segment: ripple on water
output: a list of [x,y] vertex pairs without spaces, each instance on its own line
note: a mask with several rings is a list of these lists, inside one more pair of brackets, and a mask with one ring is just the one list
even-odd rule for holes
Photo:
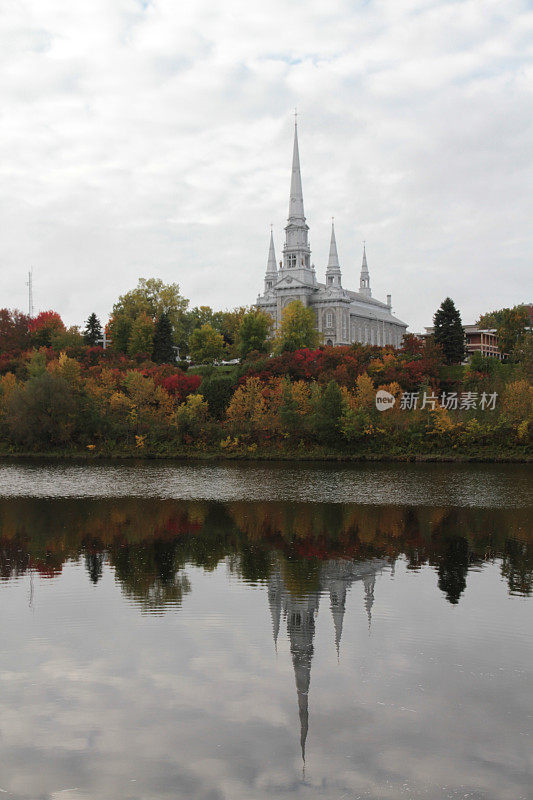
[[294,501],[375,504],[393,504],[486,507],[524,507],[533,504],[531,466],[524,464],[421,464],[399,463],[353,464],[227,463],[134,462],[83,464],[68,462],[4,462],[0,467],[0,497],[158,497],[168,499],[245,500],[285,500]]

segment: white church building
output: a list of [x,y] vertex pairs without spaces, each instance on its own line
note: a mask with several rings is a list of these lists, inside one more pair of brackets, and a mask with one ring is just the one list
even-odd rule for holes
[[325,284],[317,281],[315,267],[311,260],[311,252],[308,237],[309,228],[305,219],[300,166],[297,125],[295,122],[293,157],[288,220],[285,230],[285,244],[283,250],[283,260],[277,265],[272,230],[263,293],[257,297],[256,306],[271,315],[277,328],[280,322],[283,310],[290,301],[298,300],[315,311],[317,328],[322,336],[325,345],[346,345],[354,342],[399,347],[408,326],[392,314],[391,295],[387,295],[386,303],[374,299],[372,295],[365,247],[363,252],[359,291],[348,290],[343,287],[333,222],[328,262],[325,274]]

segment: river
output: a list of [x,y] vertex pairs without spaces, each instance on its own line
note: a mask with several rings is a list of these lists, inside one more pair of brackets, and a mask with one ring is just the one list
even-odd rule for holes
[[16,800],[265,800],[269,798],[400,800],[410,799],[526,800],[532,797],[533,533],[532,469],[524,464],[357,464],[353,465],[137,462],[88,462],[0,461],[0,793]]

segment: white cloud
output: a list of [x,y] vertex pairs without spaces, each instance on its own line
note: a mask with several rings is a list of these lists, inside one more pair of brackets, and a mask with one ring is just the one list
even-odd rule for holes
[[23,0],[6,5],[0,17],[0,208],[2,219],[0,241],[1,305],[26,307],[25,272],[34,265],[36,307],[57,309],[69,323],[80,322],[94,309],[104,318],[118,295],[133,286],[141,274],[178,282],[192,303],[226,307],[253,302],[263,282],[270,222],[274,222],[278,256],[287,209],[291,143],[291,108],[299,107],[304,194],[315,263],[320,276],[327,258],[329,217],[335,216],[345,286],[357,285],[362,239],[366,239],[374,294],[380,298],[392,291],[394,311],[416,330],[429,323],[435,307],[450,293],[470,323],[484,310],[531,299],[531,145],[533,129],[531,77],[533,13],[525,0],[448,2],[393,0],[360,4],[339,0],[333,3],[229,0],[225,3],[118,0],[62,3],[58,0]]

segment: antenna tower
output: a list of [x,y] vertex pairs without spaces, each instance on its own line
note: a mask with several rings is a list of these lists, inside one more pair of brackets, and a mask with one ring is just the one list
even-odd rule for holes
[[34,315],[33,298],[33,269],[32,267],[28,273],[28,280],[26,284],[28,287],[28,314],[30,319],[32,319]]

